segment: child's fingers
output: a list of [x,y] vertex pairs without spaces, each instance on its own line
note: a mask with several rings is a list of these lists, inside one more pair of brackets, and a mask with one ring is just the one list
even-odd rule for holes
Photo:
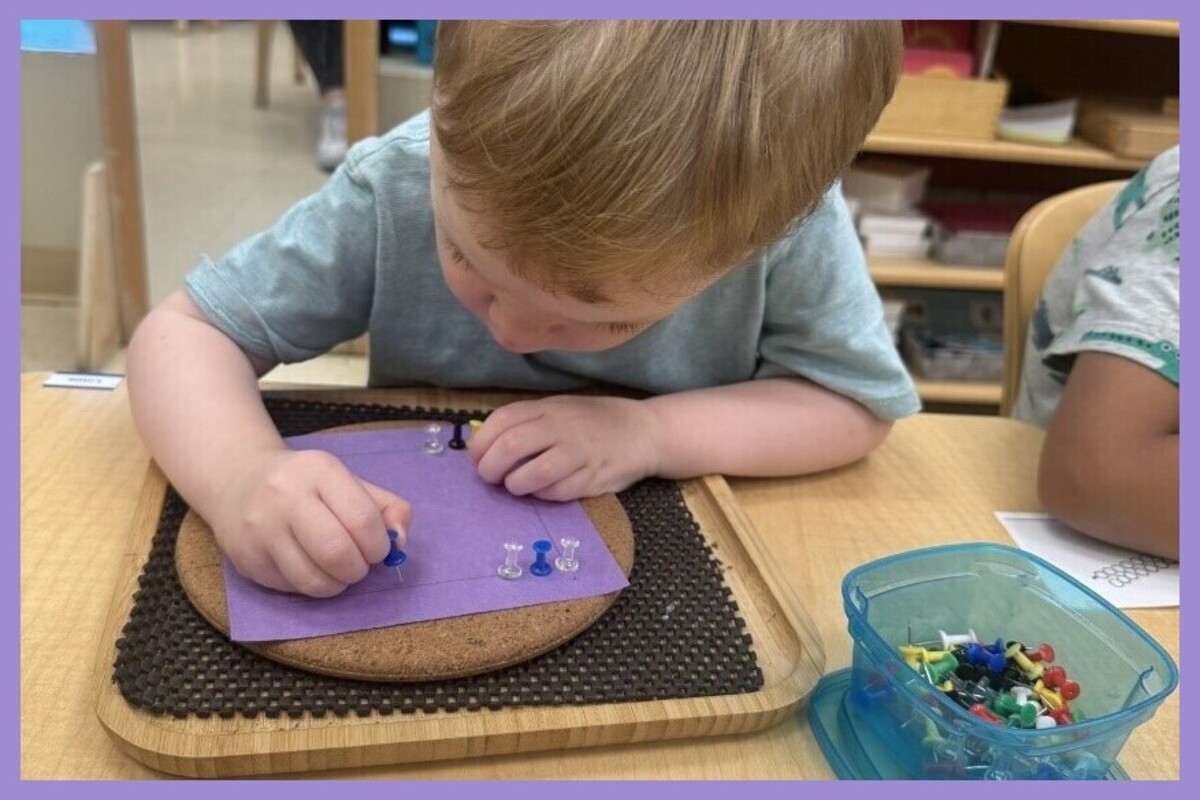
[[[333,510],[316,497],[306,497],[297,504],[291,517],[291,529],[295,539],[316,567],[328,576],[344,585],[355,583],[365,578],[370,566],[354,537]],[[371,513],[375,514],[377,527],[382,531],[382,524],[378,519],[378,512],[368,498]],[[378,537],[386,540],[386,533],[377,533]]]
[[500,437],[513,427],[538,418],[543,414],[544,407],[540,401],[519,401],[499,408],[492,412],[478,429],[473,432],[467,444],[468,452],[477,464]]
[[269,549],[275,565],[289,585],[289,590],[314,597],[331,597],[340,593],[346,588],[346,584],[339,582],[319,569],[292,535],[279,536],[271,542]]
[[289,581],[284,577],[268,554],[263,554],[259,557],[249,557],[230,555],[230,559],[239,575],[273,590],[284,592],[292,592],[293,588]]
[[526,461],[537,456],[551,447],[555,442],[555,434],[551,426],[543,423],[540,418],[535,418],[508,428],[488,446],[477,461],[477,469],[481,478],[490,483],[497,484],[501,482],[516,468]]
[[586,465],[578,460],[570,457],[564,447],[554,447],[529,460],[513,469],[504,477],[504,486],[511,494],[520,496],[535,494],[568,478]]
[[[361,559],[368,564],[378,563],[386,556],[389,547],[384,518],[381,507],[362,481],[355,476],[347,469],[343,468],[323,477],[319,488],[320,499],[336,519],[337,529],[348,532],[352,543],[356,546]],[[338,573],[331,573],[338,577],[343,577]]]
[[[412,523],[412,508],[409,502],[393,493],[366,481],[360,482],[379,509],[386,529],[397,531],[397,547],[402,548],[407,544],[407,533]],[[378,549],[373,550],[369,553],[364,549],[370,563],[377,563],[383,560],[391,549],[385,534],[385,538]]]
[[589,484],[592,475],[585,465],[561,480],[532,494],[539,499],[556,502],[565,502],[593,496],[597,494]]

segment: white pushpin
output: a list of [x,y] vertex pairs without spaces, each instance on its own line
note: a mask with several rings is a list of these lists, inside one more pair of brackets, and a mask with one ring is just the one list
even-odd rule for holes
[[517,563],[517,559],[520,552],[523,548],[521,544],[514,542],[507,542],[503,545],[505,550],[505,562],[499,566],[497,572],[502,578],[509,579],[515,579],[521,576],[523,570]]
[[1010,693],[1018,705],[1024,705],[1028,703],[1035,702],[1030,699],[1033,692],[1033,688],[1023,685],[1011,686]]
[[555,567],[562,572],[573,572],[578,570],[579,564],[578,560],[574,556],[575,552],[579,545],[579,540],[571,537],[564,537],[560,539],[560,544],[562,548],[562,554],[555,558]]
[[427,438],[424,446],[427,453],[432,454],[437,454],[443,452],[444,448],[440,436],[442,429],[442,425],[436,422],[432,422],[426,425],[425,430],[427,434]]
[[1044,729],[1057,727],[1057,722],[1053,717],[1047,716],[1038,716],[1035,720],[1035,729]]
[[939,630],[942,645],[942,649],[947,651],[956,646],[963,646],[975,642],[979,642],[973,629],[969,629],[967,633],[955,635],[948,634],[943,630]]

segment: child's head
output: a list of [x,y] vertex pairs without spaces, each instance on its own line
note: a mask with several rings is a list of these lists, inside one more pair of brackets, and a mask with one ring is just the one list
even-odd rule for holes
[[[604,322],[642,322],[641,314],[665,315],[786,232],[792,223],[810,213],[859,148],[892,94],[898,73],[901,39],[899,23],[874,21],[567,21],[559,22],[440,22],[433,101],[434,193],[444,259],[453,259],[446,237],[473,262],[487,261],[508,275],[572,304],[609,306]],[[633,330],[607,343],[583,343],[558,349],[602,349],[631,337]],[[635,296],[656,299],[657,307],[627,308]]]

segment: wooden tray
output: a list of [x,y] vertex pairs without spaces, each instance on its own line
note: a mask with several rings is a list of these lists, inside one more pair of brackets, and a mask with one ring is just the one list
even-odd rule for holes
[[723,566],[724,576],[745,619],[765,681],[762,690],[744,694],[580,706],[520,707],[475,711],[313,718],[178,718],[168,715],[156,716],[128,705],[112,679],[117,641],[130,613],[137,580],[146,562],[168,482],[153,463],[143,488],[95,665],[95,704],[100,723],[124,752],[152,768],[189,777],[228,777],[368,766],[750,732],[782,722],[809,696],[823,672],[825,655],[814,625],[784,582],[775,576],[776,563],[765,550],[723,478],[707,477],[680,483],[686,503]]

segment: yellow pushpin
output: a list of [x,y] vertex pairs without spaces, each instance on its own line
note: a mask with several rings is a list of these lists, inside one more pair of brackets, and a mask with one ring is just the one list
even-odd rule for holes
[[482,426],[484,424],[482,420],[473,419],[468,422],[472,436],[474,436]]
[[1031,680],[1036,680],[1040,678],[1044,672],[1045,667],[1042,663],[1029,660],[1022,650],[1021,645],[1015,643],[1007,648],[1006,655],[1014,660],[1023,673]]
[[899,649],[906,663],[912,668],[919,671],[920,667],[920,663],[923,659],[924,648],[913,645],[902,645]]
[[1059,693],[1045,686],[1042,680],[1038,679],[1035,683],[1033,689],[1043,700],[1048,707],[1053,710],[1057,710],[1065,705],[1064,701]]

